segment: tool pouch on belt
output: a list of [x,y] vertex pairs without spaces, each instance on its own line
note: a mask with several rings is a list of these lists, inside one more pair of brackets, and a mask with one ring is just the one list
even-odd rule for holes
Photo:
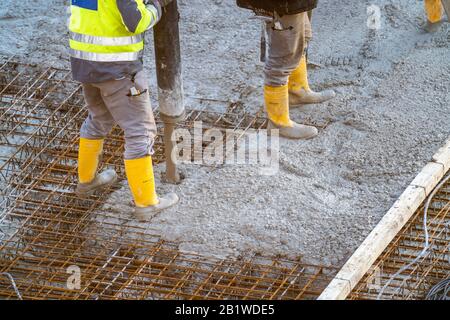
[[240,7],[252,10],[258,15],[273,16],[275,11],[279,16],[297,14],[303,12],[309,11],[317,7],[318,0],[237,0],[237,5]]

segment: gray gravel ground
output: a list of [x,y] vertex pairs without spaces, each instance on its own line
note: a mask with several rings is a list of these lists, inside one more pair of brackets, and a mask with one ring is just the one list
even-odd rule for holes
[[[316,89],[335,88],[339,95],[334,101],[293,111],[292,118],[297,121],[308,120],[329,124],[316,139],[308,141],[281,141],[280,174],[271,177],[261,176],[255,166],[231,166],[215,170],[190,165],[185,167],[187,178],[181,186],[158,185],[161,192],[174,190],[183,198],[178,206],[160,214],[147,226],[167,239],[179,241],[182,250],[202,252],[207,255],[234,256],[262,253],[292,257],[303,256],[306,261],[339,265],[353,252],[431,156],[448,137],[450,129],[450,72],[449,29],[447,24],[436,34],[425,34],[420,28],[424,15],[422,2],[409,0],[343,1],[322,0],[314,15],[314,38],[310,50],[310,59],[319,65],[310,71],[312,87]],[[259,62],[259,23],[248,19],[250,13],[237,8],[232,0],[180,0],[184,79],[188,107],[197,109],[206,105],[195,97],[206,97],[228,101],[242,101],[249,111],[254,112],[262,106],[262,66]],[[63,0],[36,0],[31,2],[2,1],[0,5],[0,54],[17,54],[31,61],[47,64],[68,65],[63,34],[67,15]],[[115,193],[101,211],[129,219],[131,213],[130,196],[125,183],[123,188]],[[373,3],[381,7],[382,25],[379,31],[369,30],[366,25],[366,7]],[[150,49],[145,61],[152,81],[152,99],[156,100],[153,55]],[[206,106],[214,110],[224,110],[227,104],[218,102]]]

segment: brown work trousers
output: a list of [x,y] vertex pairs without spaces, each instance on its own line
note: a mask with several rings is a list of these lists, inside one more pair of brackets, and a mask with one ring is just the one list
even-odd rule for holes
[[[125,146],[124,158],[128,160],[133,159],[137,159],[153,154],[153,146],[156,134],[156,126],[152,110],[148,89],[148,81],[143,71],[137,73],[134,77],[112,80],[100,83],[83,83],[82,85],[85,99],[89,113],[88,117],[83,124],[80,131],[81,137],[89,139],[101,139],[106,137],[116,123],[124,130]],[[141,94],[132,97],[132,88],[136,88]]]
[[267,23],[266,27],[268,38],[268,44],[269,48],[265,66],[265,85],[272,86],[282,86],[287,84],[290,75],[298,66],[301,58],[305,51],[307,44],[312,36],[312,32],[310,20],[307,12],[293,15],[286,15],[280,18],[276,18]]

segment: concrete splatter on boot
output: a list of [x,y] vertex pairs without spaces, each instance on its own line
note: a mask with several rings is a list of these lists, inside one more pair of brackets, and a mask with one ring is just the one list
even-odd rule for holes
[[97,169],[100,162],[104,140],[102,139],[94,139],[80,138],[78,156],[78,178],[79,182],[75,191],[76,194],[81,197],[87,197],[94,193],[97,190],[104,188],[113,184],[117,181],[117,175],[115,171],[111,169],[105,171],[97,175]]
[[76,190],[76,194],[81,197],[87,197],[91,195],[96,191],[105,188],[114,184],[117,180],[117,174],[113,169],[109,169],[102,172],[95,177],[94,180],[88,183],[78,183]]
[[130,189],[133,196],[136,207],[134,213],[135,216],[138,220],[143,221],[151,219],[159,212],[173,206],[179,202],[178,196],[174,193],[170,193],[162,197],[158,197],[156,191],[153,168],[152,159],[149,155],[142,158],[129,160],[125,160],[125,169]]
[[136,207],[134,214],[136,218],[140,221],[147,221],[152,218],[158,213],[175,205],[179,202],[179,197],[174,193],[169,193],[158,198],[158,204],[153,205],[146,207]]
[[316,127],[298,124],[291,120],[289,114],[288,91],[288,85],[277,87],[265,86],[264,90],[265,104],[269,120],[268,127],[269,132],[274,129],[278,129],[280,136],[291,139],[309,139],[318,135],[318,131]]
[[306,56],[303,56],[297,69],[293,71],[289,78],[289,104],[291,108],[296,108],[306,104],[313,104],[322,103],[329,100],[333,99],[337,94],[332,90],[327,90],[320,92],[315,92],[310,89],[308,81]]
[[270,119],[267,128],[270,133],[271,130],[278,129],[279,131],[279,135],[285,138],[292,139],[300,139],[305,140],[313,138],[318,135],[318,129],[313,126],[309,126],[296,123],[293,121],[291,121],[291,126],[284,127],[274,124]]

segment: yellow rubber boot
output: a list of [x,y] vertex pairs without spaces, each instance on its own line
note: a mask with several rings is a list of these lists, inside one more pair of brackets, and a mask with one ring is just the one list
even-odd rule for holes
[[117,178],[117,175],[115,171],[111,169],[106,170],[97,175],[97,171],[103,149],[103,139],[95,140],[91,139],[81,138],[79,143],[78,166],[78,174],[79,182],[76,189],[77,196],[83,197],[91,195],[96,190],[103,188],[116,182]]
[[269,120],[268,130],[278,129],[280,136],[293,139],[308,139],[315,136],[319,133],[315,127],[298,124],[290,120],[289,111],[289,107],[288,86],[286,85],[279,87],[265,86],[264,91],[265,105]]
[[300,63],[298,67],[292,72],[289,78],[289,91],[298,91],[302,89],[306,91],[310,91],[311,90],[309,84],[307,70],[306,56],[304,55],[303,55],[300,61]]
[[78,172],[79,182],[83,184],[89,183],[93,181],[96,176],[97,169],[99,164],[101,153],[102,155],[104,140],[93,140],[84,138],[80,138],[79,146],[78,161]]
[[292,127],[293,125],[292,121],[290,120],[289,113],[288,88],[287,84],[279,87],[265,86],[264,91],[264,96],[266,109],[269,119],[275,124],[279,126],[286,127]]
[[440,21],[443,15],[443,9],[442,5],[441,0],[425,0],[425,8],[427,16],[428,21],[431,23],[436,23]]
[[152,160],[153,159],[149,156],[143,158],[130,160],[125,160],[125,169],[130,189],[136,205],[135,216],[140,220],[146,220],[153,217],[157,212],[175,205],[179,200],[177,195],[173,193],[170,193],[164,197],[158,198],[156,191],[155,184]]
[[309,84],[308,80],[307,67],[307,62],[306,57],[307,56],[303,55],[300,62],[299,66],[293,71],[289,78],[289,101],[291,108],[299,107],[306,104],[310,104],[321,103],[334,98],[336,94],[333,90],[328,90],[321,92],[315,92],[311,90]]
[[156,192],[152,160],[150,156],[144,158],[129,160],[125,160],[125,169],[130,189],[134,199],[136,206],[141,208],[158,204],[159,202]]

